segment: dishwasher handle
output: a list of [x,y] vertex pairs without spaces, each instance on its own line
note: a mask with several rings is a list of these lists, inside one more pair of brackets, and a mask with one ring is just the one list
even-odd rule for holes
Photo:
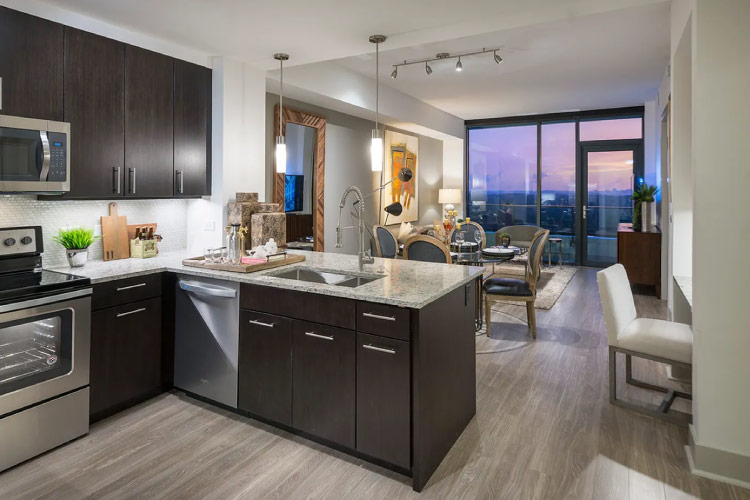
[[179,287],[183,290],[202,295],[226,298],[232,298],[236,297],[237,292],[235,289],[206,284],[194,281],[183,280],[179,280]]

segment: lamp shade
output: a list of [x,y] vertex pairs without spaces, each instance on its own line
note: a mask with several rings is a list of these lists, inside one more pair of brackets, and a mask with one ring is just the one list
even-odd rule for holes
[[461,189],[453,188],[447,188],[445,189],[439,189],[439,198],[438,203],[445,204],[450,204],[461,203]]

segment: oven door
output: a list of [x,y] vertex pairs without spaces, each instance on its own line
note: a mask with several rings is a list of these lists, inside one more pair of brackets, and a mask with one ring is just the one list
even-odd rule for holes
[[13,412],[85,386],[89,384],[89,357],[90,341],[91,289],[85,289],[12,304],[0,305],[0,416]]

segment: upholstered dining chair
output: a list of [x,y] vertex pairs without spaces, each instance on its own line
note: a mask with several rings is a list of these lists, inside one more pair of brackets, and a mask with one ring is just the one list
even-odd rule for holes
[[376,255],[384,258],[396,258],[398,251],[398,242],[394,234],[382,225],[375,225],[373,228],[373,232],[375,236]]
[[404,259],[411,260],[415,260],[428,262],[445,263],[452,264],[452,259],[449,250],[441,241],[433,237],[424,235],[420,235],[412,237],[405,242],[403,252]]
[[[471,242],[476,242],[474,235],[478,232],[481,236],[481,248],[485,248],[487,243],[486,234],[481,225],[472,221],[471,222],[463,224],[460,230],[465,233],[466,241]],[[450,231],[448,241],[453,243],[459,231],[459,230],[455,228]]]
[[516,246],[524,250],[530,249],[532,238],[540,231],[544,229],[540,227],[529,225],[513,225],[503,227],[495,232],[495,245],[501,245],[501,237],[503,233],[507,233],[511,238],[511,245]]
[[[690,325],[655,319],[637,318],[635,305],[626,270],[622,264],[615,264],[597,273],[597,279],[609,346],[609,369],[610,403],[644,414],[687,427],[692,420],[691,415],[670,408],[676,397],[692,400],[691,394],[644,382],[632,377],[632,356],[639,357],[687,369],[691,367],[693,336]],[[616,361],[618,352],[626,355],[626,384],[666,393],[659,407],[653,408],[617,399],[617,376]]]
[[549,230],[542,229],[535,234],[530,243],[524,279],[508,278],[488,278],[483,285],[485,305],[486,325],[486,335],[490,336],[491,316],[491,303],[498,300],[520,302],[525,302],[527,310],[527,321],[533,337],[536,338],[536,325],[535,310],[536,286],[540,275],[541,261],[547,239],[550,234]]

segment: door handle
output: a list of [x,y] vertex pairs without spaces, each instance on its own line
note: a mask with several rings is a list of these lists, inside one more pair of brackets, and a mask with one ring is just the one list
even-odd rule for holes
[[334,340],[334,336],[328,336],[319,334],[312,332],[305,332],[305,335],[311,337],[332,341]]
[[121,287],[116,288],[117,293],[118,292],[122,291],[141,287],[146,286],[146,282],[142,283],[127,286]]
[[177,189],[179,194],[183,194],[184,192],[184,172],[180,170],[177,170],[176,173],[178,180],[178,187]]
[[585,221],[587,218],[587,211],[588,207],[585,205],[583,205],[582,208],[582,217]]
[[365,312],[364,311],[363,316],[375,319],[390,321],[396,321],[395,317],[393,316],[387,316],[375,314],[373,313]]
[[129,185],[129,193],[132,194],[136,194],[136,168],[129,168],[129,174],[130,178]]
[[113,167],[113,192],[116,194],[120,194],[121,190],[120,169],[120,167]]
[[268,328],[272,328],[274,327],[274,323],[267,323],[256,320],[249,320],[249,323]]
[[389,354],[395,354],[396,350],[392,349],[384,348],[376,346],[369,344],[363,344],[362,348],[366,349]]
[[40,175],[40,181],[45,181],[48,175],[50,166],[51,154],[48,135],[46,131],[40,131],[40,139],[42,144],[43,152],[43,158],[42,167]]
[[134,310],[122,313],[117,314],[116,317],[118,318],[146,311],[146,308],[139,308]]

